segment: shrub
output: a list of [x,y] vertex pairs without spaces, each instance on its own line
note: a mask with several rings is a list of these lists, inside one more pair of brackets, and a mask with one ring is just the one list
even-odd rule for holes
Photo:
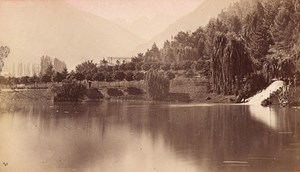
[[108,73],[106,73],[105,77],[105,81],[108,82],[113,82],[114,80],[112,74]]
[[121,71],[116,71],[118,72],[114,72],[113,75],[114,80],[120,81],[124,80],[126,75],[125,74],[125,73]]
[[135,74],[134,77],[135,80],[138,81],[144,80],[144,73],[139,72]]
[[130,71],[126,72],[126,74],[125,79],[129,82],[134,80],[134,74],[131,72]]
[[129,87],[124,91],[128,92],[129,95],[143,95],[144,93],[144,91],[142,89],[134,87]]
[[116,88],[108,88],[107,93],[109,96],[118,97],[119,96],[123,96],[124,94],[122,91]]
[[68,80],[64,80],[61,85],[56,85],[51,88],[51,90],[54,94],[55,93],[54,101],[64,102],[65,101],[81,101],[86,93],[86,86],[82,84],[75,81],[76,80],[66,79]]
[[97,82],[101,81],[104,81],[105,79],[105,75],[101,72],[96,72],[98,73],[94,73],[93,78],[94,81],[99,81]]
[[136,64],[132,62],[128,62],[130,63],[126,63],[125,66],[125,70],[132,71],[136,70],[135,69]]
[[21,84],[25,84],[26,85],[30,83],[29,81],[30,77],[28,76],[24,76],[20,78],[20,82]]
[[87,89],[86,94],[87,98],[93,100],[98,100],[104,98],[103,94],[96,88],[89,88],[91,89]]

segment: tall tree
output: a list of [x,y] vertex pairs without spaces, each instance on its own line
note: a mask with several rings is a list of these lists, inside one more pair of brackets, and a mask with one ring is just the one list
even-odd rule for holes
[[267,23],[265,19],[265,10],[262,4],[258,2],[257,3],[255,10],[251,13],[246,16],[244,26],[243,35],[246,41],[246,44],[251,56],[255,59],[260,59],[266,56],[267,55],[271,45],[273,44],[273,40],[271,35],[270,32],[270,27]]
[[62,72],[63,79],[66,79],[68,75],[68,71],[67,68],[64,68]]
[[76,66],[76,73],[80,73],[80,74],[84,75],[85,79],[89,80],[91,81],[93,77],[94,74],[97,73],[98,69],[97,68],[97,64],[92,61],[89,60],[84,62],[83,63]]
[[161,61],[160,51],[159,50],[155,42],[152,46],[151,50],[148,50],[145,54],[146,59],[149,61]]
[[293,8],[290,0],[289,0],[282,2],[282,3],[276,16],[274,20],[274,25],[272,29],[272,35],[275,42],[274,48],[278,50],[287,50],[292,47],[294,42],[293,37],[293,33],[295,26],[293,19],[294,8]]
[[59,82],[58,83],[63,81],[65,78],[63,74],[59,72],[56,72],[52,79],[54,83],[55,82]]
[[246,76],[252,72],[251,60],[249,58],[246,49],[242,40],[234,35],[229,35],[219,34],[215,42],[215,45],[212,60],[212,66],[213,88],[216,93],[231,94],[237,93],[235,92],[240,89],[242,79]]
[[53,65],[51,64],[46,68],[45,75],[47,75],[51,78],[54,76],[55,72],[53,68]]
[[169,93],[170,85],[170,81],[168,77],[165,73],[160,72],[156,70],[151,70],[147,72],[145,78],[146,86],[149,99],[150,98],[154,100],[161,100],[167,97]]

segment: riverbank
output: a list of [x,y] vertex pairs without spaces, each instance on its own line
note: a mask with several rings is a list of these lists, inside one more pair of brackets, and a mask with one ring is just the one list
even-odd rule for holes
[[[218,95],[213,93],[209,93],[207,86],[207,81],[202,78],[190,78],[179,76],[172,80],[170,84],[170,93],[168,97],[166,97],[164,101],[171,102],[186,102],[209,103],[232,103],[231,101],[235,96],[228,96]],[[132,100],[138,100],[147,101],[148,99],[146,93],[146,87],[143,81],[122,81],[118,82],[92,82],[91,86],[98,89],[101,93],[103,95],[103,99]],[[13,90],[8,87],[4,87],[0,93],[0,102],[13,101],[51,101],[55,95],[48,89],[52,87],[51,83],[39,85],[42,87],[35,87],[38,85],[28,85],[22,89],[13,89]],[[88,88],[88,83],[84,83]]]
[[[52,101],[53,99],[54,94],[52,93],[47,89],[23,89],[15,90],[8,89],[0,91],[0,102],[7,102],[11,101],[15,102],[26,101],[42,101],[46,102],[48,101]],[[196,93],[191,95],[186,92],[181,93],[177,92],[173,93],[170,93],[170,97],[166,98],[167,99],[163,101],[176,102],[187,102],[210,103],[230,103],[230,98],[232,98],[232,96],[225,96],[217,95],[212,93],[208,94],[201,94],[201,92],[196,90],[194,93]],[[115,88],[117,89],[123,93],[123,95],[121,96],[111,96],[107,94],[107,92],[108,88],[103,88],[98,90],[104,95],[103,99],[132,100],[139,100],[146,101],[148,100],[146,94],[147,93],[144,93],[140,95],[130,95],[126,90],[126,88]],[[194,98],[190,100],[190,97]]]
[[[227,96],[219,95],[212,93],[207,93],[203,86],[196,86],[190,83],[185,85],[178,84],[172,85],[171,90],[170,97],[163,101],[172,102],[179,102],[202,103],[232,103],[233,96]],[[25,102],[31,102],[48,103],[53,101],[54,94],[50,90],[46,89],[18,89],[14,90],[10,89],[2,89],[0,92],[0,104],[2,109],[5,104],[11,104]],[[109,88],[110,89],[114,87],[104,88],[99,88],[99,91],[104,95],[103,100],[123,100],[144,101],[148,101],[145,91],[142,94],[136,95],[129,94],[127,87],[119,87],[115,88],[122,92],[124,94],[121,96],[111,96],[107,93]],[[293,106],[299,105],[300,99],[299,94],[300,96],[300,87],[296,87],[298,88],[292,90],[291,95],[293,98]],[[272,105],[275,106],[279,105],[278,101],[278,97],[272,97]]]
[[46,89],[18,89],[14,90],[10,89],[6,88],[8,89],[1,89],[0,92],[0,112],[10,111],[14,109],[15,105],[26,104],[35,104],[39,103],[44,105],[52,103],[51,102],[51,98],[53,95],[51,92]]
[[271,104],[271,106],[300,106],[300,86],[296,87],[291,87],[287,92],[283,94],[279,94],[272,96],[269,100]]

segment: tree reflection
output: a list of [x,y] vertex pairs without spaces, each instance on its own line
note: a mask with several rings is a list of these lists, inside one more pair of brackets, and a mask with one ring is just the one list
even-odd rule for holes
[[[22,151],[27,149],[31,150],[30,157],[35,161],[42,160],[51,165],[55,164],[59,169],[72,168],[85,170],[91,168],[102,169],[118,159],[118,165],[125,168],[126,163],[153,163],[162,165],[163,160],[172,164],[180,164],[182,168],[195,167],[195,171],[288,171],[297,170],[299,162],[300,133],[300,117],[295,109],[289,108],[268,108],[232,105],[198,106],[183,106],[171,105],[167,103],[154,102],[104,101],[99,103],[67,103],[43,105],[16,105],[12,110],[0,115],[0,129],[12,131],[3,136],[8,140],[12,140],[11,145],[16,147],[16,152],[18,156],[18,163],[22,165],[30,160],[20,158],[29,156],[27,151],[23,156]],[[158,152],[161,160],[156,160]],[[20,141],[21,145],[15,146]],[[144,168],[142,164],[138,167]],[[44,164],[40,164],[41,169]]]

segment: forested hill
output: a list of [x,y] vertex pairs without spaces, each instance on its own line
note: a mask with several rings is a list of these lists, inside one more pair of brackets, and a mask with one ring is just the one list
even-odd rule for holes
[[252,94],[266,85],[274,78],[287,78],[292,77],[299,71],[300,31],[300,0],[262,0],[258,1],[246,0],[242,0],[230,7],[227,11],[223,11],[217,18],[211,19],[205,27],[200,27],[195,31],[191,33],[185,32],[180,32],[170,40],[166,40],[163,46],[159,49],[155,44],[143,54],[139,54],[137,58],[141,59],[145,62],[162,62],[166,64],[170,64],[175,70],[177,66],[188,64],[195,64],[190,66],[207,72],[201,72],[209,78],[213,86],[215,92],[227,94],[234,94],[246,88],[245,94]]

